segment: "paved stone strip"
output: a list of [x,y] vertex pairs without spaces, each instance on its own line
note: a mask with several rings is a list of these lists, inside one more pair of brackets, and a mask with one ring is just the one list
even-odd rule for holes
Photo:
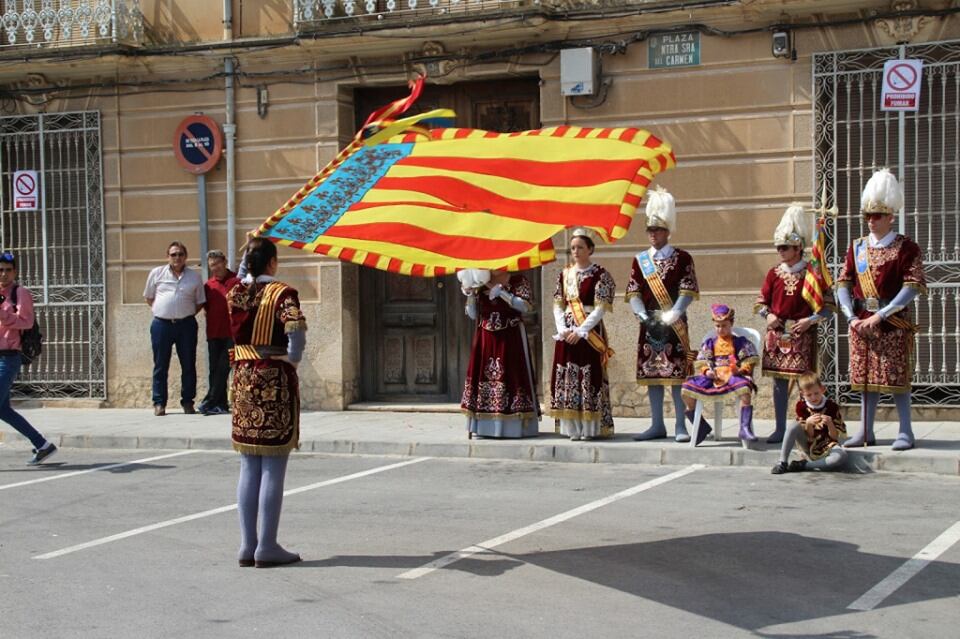
[[[737,447],[708,445],[695,448],[671,442],[661,445],[639,444],[628,442],[610,442],[597,445],[575,444],[553,440],[498,441],[494,440],[464,441],[460,443],[383,441],[343,439],[309,439],[301,441],[301,452],[405,456],[427,456],[445,458],[465,458],[547,462],[676,465],[698,463],[714,466],[772,467],[779,459],[777,450],[750,451]],[[960,476],[960,452],[926,451],[922,448],[900,453],[890,451],[888,445],[850,451],[859,472],[885,471]],[[194,437],[87,435],[61,435],[58,445],[64,448],[231,450],[231,441],[224,437]]]

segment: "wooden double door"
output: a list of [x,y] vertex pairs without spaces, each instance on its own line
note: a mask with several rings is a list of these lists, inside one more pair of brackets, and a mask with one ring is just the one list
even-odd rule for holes
[[[362,397],[367,401],[417,403],[440,402],[459,402],[475,323],[464,314],[464,300],[456,277],[428,278],[410,277],[362,267],[360,279],[361,319]],[[440,108],[452,108],[457,114],[456,126],[506,132],[539,128],[539,81],[536,77],[447,85],[427,85],[409,114]],[[355,98],[356,127],[360,126],[370,112],[408,93],[406,87],[356,89]],[[539,367],[540,339],[540,314],[536,311],[525,318],[535,365]],[[539,269],[525,272],[533,287],[538,305],[540,298]]]

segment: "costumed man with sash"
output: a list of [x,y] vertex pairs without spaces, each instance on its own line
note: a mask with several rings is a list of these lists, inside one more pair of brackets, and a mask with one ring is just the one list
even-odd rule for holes
[[817,295],[811,295],[805,287],[809,264],[803,257],[804,249],[810,242],[814,234],[813,217],[801,204],[794,203],[786,210],[774,232],[773,242],[782,263],[768,271],[753,311],[766,320],[767,328],[762,348],[762,374],[773,379],[773,394],[775,414],[775,432],[766,440],[769,444],[782,442],[786,428],[791,382],[796,382],[803,374],[818,371],[816,324],[832,315],[833,301],[828,287],[819,288]]
[[602,267],[592,261],[594,243],[587,229],[575,229],[569,245],[574,263],[565,268],[559,275],[554,295],[554,316],[557,333],[553,337],[556,342],[551,380],[551,400],[550,413],[557,421],[557,430],[574,441],[613,436],[614,427],[606,366],[613,352],[608,343],[606,331],[602,320],[605,313],[611,310],[615,292],[615,284],[611,275]]
[[844,442],[845,447],[875,444],[874,419],[881,392],[893,395],[899,418],[899,433],[892,446],[893,450],[906,450],[915,447],[911,421],[911,402],[912,352],[916,327],[912,322],[909,306],[918,295],[926,292],[926,283],[920,247],[910,239],[892,230],[896,214],[903,206],[903,192],[895,176],[888,169],[880,169],[869,179],[862,194],[861,209],[871,233],[853,241],[847,252],[844,266],[838,280],[837,298],[841,309],[849,324],[850,378],[851,388],[861,393],[861,431]]
[[686,430],[681,385],[691,373],[695,354],[690,346],[686,311],[692,301],[700,297],[693,259],[690,254],[669,244],[670,235],[676,230],[675,198],[662,187],[650,192],[646,208],[647,232],[651,247],[635,256],[625,298],[640,322],[638,343],[636,378],[639,385],[646,386],[650,403],[652,422],[650,427],[632,439],[639,441],[668,437],[664,417],[665,387],[670,387],[675,409],[675,441],[688,442],[690,437]]

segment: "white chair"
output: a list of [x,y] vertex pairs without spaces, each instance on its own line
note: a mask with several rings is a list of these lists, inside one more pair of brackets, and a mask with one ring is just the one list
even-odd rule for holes
[[[724,398],[719,398],[714,403],[715,419],[714,417],[712,436],[714,441],[720,441],[721,437],[724,402]],[[738,326],[733,329],[734,336],[746,337],[751,341],[759,356],[760,350],[760,335],[757,330],[747,327],[742,327]],[[697,400],[693,420],[693,433],[691,433],[691,446],[696,446],[696,429],[703,414],[704,405],[702,400]],[[717,333],[713,330],[705,337],[715,337]],[[759,367],[755,367],[755,373]]]

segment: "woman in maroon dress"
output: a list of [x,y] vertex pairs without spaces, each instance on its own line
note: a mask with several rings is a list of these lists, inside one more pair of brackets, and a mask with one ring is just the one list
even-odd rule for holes
[[579,229],[574,231],[570,246],[574,263],[563,270],[558,278],[554,312],[557,334],[551,381],[552,394],[551,415],[559,421],[559,431],[573,440],[587,440],[598,437],[612,437],[614,429],[606,368],[607,361],[614,352],[609,348],[602,318],[605,313],[611,311],[615,292],[615,284],[611,275],[600,266],[592,262],[594,243],[585,230]]
[[466,314],[477,322],[462,398],[461,409],[467,417],[467,428],[470,436],[501,438],[533,437],[539,435],[539,406],[530,351],[521,314],[532,309],[532,288],[525,276],[501,271],[494,271],[486,283],[476,287],[477,279],[467,284],[467,278],[460,278],[464,284],[463,293],[467,295]]

